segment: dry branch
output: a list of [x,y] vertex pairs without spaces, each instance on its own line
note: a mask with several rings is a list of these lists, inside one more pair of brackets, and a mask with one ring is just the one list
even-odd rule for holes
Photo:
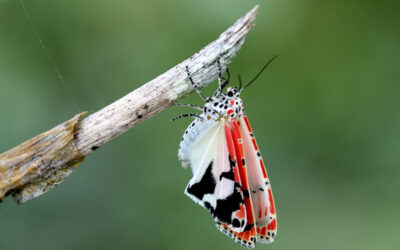
[[257,12],[258,6],[256,6],[223,33],[217,39],[189,58],[141,87],[95,113],[79,121],[84,112],[50,130],[0,155],[0,202],[7,195],[12,194],[15,200],[20,203],[30,200],[46,192],[61,183],[87,155],[117,136],[158,113],[175,103],[193,90],[188,78],[185,68],[189,67],[193,80],[203,88],[218,77],[218,67],[215,61],[220,60],[223,71],[240,48],[248,32],[252,29]]

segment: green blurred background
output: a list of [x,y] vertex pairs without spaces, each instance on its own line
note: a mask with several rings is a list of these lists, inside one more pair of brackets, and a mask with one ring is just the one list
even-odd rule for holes
[[[305,249],[309,250],[350,249],[400,249],[400,201],[399,196],[400,134],[400,32],[399,1],[366,1],[272,0],[264,1],[242,0],[156,0],[152,1],[24,0],[36,28],[66,83],[61,81],[31,28],[18,0],[1,0],[0,7],[0,153],[5,151],[85,110],[94,112],[140,86],[187,58],[214,39],[257,3],[260,7],[255,29],[249,34],[243,47],[231,64],[231,72],[241,74],[245,81],[253,77],[264,63],[275,54],[281,55],[258,80],[242,96],[271,178],[278,214],[278,235],[274,244],[268,245],[258,244],[257,249]],[[188,111],[181,107],[172,107],[107,144],[89,156],[61,186],[38,198],[19,206],[9,196],[0,206],[0,249],[62,250],[67,249],[243,249],[216,229],[209,214],[184,195],[183,191],[191,175],[191,171],[182,169],[176,155],[181,135],[190,121],[186,119],[171,123],[170,118]],[[193,94],[182,102],[201,104],[200,98]],[[216,87],[215,83],[203,92],[210,94]]]

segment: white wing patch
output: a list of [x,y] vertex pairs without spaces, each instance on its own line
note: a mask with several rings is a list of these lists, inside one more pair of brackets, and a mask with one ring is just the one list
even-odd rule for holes
[[[191,168],[193,173],[193,177],[189,183],[197,183],[204,174],[211,161],[215,164],[219,148],[221,147],[223,136],[223,126],[217,123],[210,127],[194,141],[191,152]],[[212,173],[214,176],[218,176],[214,168]]]
[[191,157],[191,153],[193,146],[194,142],[198,140],[199,135],[204,135],[209,131],[211,127],[213,127],[218,124],[217,122],[213,120],[195,119],[189,126],[182,137],[182,141],[180,143],[178,153],[178,157],[181,162],[183,167],[186,168],[191,165],[192,161]]

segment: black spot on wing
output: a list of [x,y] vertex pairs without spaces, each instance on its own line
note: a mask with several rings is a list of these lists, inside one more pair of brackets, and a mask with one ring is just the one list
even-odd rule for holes
[[232,169],[231,171],[227,172],[220,173],[222,174],[220,176],[219,179],[222,180],[222,178],[224,178],[234,181],[234,173]]
[[236,163],[236,160],[232,160],[232,158],[230,154],[229,155],[228,159],[229,158],[230,165],[232,168],[235,167]]
[[210,211],[210,213],[214,213],[214,209],[209,202],[204,202],[204,205],[206,209]]
[[[232,213],[240,209],[240,207],[244,202],[243,196],[240,188],[235,187],[232,194],[227,197],[224,199],[217,200],[216,207],[213,214],[213,217],[219,219],[217,220],[228,224],[232,224],[232,226],[235,221],[235,218],[232,222]],[[239,223],[238,227],[240,225],[240,221]]]
[[199,199],[200,200],[202,200],[204,195],[207,194],[214,193],[216,182],[214,177],[212,173],[213,163],[213,161],[211,161],[201,180],[197,183],[194,184],[190,186],[188,186],[187,191],[188,193],[193,195]]
[[235,218],[234,220],[233,218],[232,225],[235,227],[239,227],[241,224],[239,220]]
[[254,224],[247,224],[245,228],[244,227],[244,232],[250,230],[254,227]]

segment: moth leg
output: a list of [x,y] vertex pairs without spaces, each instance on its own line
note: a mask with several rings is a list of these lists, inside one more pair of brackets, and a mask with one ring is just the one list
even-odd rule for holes
[[188,77],[193,87],[198,94],[202,99],[203,101],[207,101],[208,99],[207,97],[206,99],[198,88],[196,83],[193,80],[189,72],[188,64],[187,66],[186,64],[186,69]]
[[230,74],[228,66],[227,65],[226,71],[228,75],[227,79],[222,76],[222,68],[220,62],[220,58],[218,58],[217,62],[219,74],[218,72],[218,80],[219,86],[215,93],[214,92],[214,97],[219,95],[229,82],[230,78]]
[[203,111],[203,108],[201,106],[190,104],[175,104],[175,106],[179,106],[193,108],[200,111]]
[[173,121],[186,117],[195,117],[203,120],[203,118],[196,114],[190,113],[186,114],[180,115],[171,119],[171,121]]
[[221,90],[226,87],[227,84],[228,86],[230,79],[230,74],[228,66],[227,65],[226,72],[228,76],[222,85],[222,89]]

